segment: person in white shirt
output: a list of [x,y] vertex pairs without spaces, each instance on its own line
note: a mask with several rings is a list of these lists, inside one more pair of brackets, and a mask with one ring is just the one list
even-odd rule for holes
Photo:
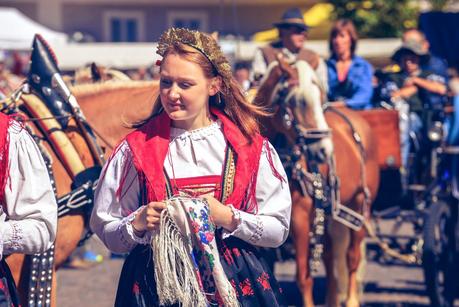
[[56,237],[57,221],[57,206],[47,169],[37,145],[22,125],[0,112],[0,199],[1,203],[0,212],[0,306],[18,306],[19,302],[14,282],[5,259],[8,254],[15,253],[33,254],[43,252],[50,248]]
[[[129,253],[121,273],[115,306],[159,306],[157,283],[154,276],[154,255],[149,243],[158,233],[161,212],[166,208],[167,199],[175,195],[184,195],[207,200],[209,211],[198,211],[198,217],[207,220],[209,214],[213,222],[203,227],[216,228],[215,237],[220,261],[227,280],[233,287],[239,306],[275,306],[284,305],[278,283],[255,247],[278,247],[288,237],[291,211],[291,199],[286,175],[278,156],[272,146],[260,135],[255,116],[265,114],[262,110],[246,101],[240,87],[232,76],[231,67],[214,39],[205,34],[185,29],[171,29],[163,34],[158,45],[158,52],[163,58],[160,65],[160,94],[151,117],[121,143],[104,169],[95,196],[95,206],[91,219],[91,227],[110,250],[120,253]],[[221,305],[223,295],[201,265],[202,255],[193,251],[193,257],[198,263],[197,275],[208,303]],[[202,242],[215,238],[203,236]]]

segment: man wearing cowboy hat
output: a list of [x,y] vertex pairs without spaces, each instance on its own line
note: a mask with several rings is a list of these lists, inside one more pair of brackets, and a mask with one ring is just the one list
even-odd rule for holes
[[306,39],[308,27],[305,23],[300,9],[296,8],[291,8],[284,13],[280,21],[273,24],[279,30],[279,41],[274,42],[256,51],[252,65],[253,76],[255,80],[259,80],[266,72],[269,64],[275,60],[280,52],[288,62],[292,63],[298,60],[304,60],[315,70],[320,81],[325,89],[327,84],[327,71],[325,62],[314,51],[304,48],[304,43]]

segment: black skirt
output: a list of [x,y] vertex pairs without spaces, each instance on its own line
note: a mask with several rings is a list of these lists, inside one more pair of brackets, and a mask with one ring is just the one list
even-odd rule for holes
[[12,307],[20,306],[16,287],[12,275],[6,262],[3,258],[0,262],[0,307]]
[[[235,289],[239,301],[241,306],[285,306],[284,300],[282,296],[282,292],[274,276],[261,256],[256,248],[241,240],[233,237],[223,240],[218,238],[217,243],[220,255],[220,259],[224,270],[228,279]],[[124,263],[119,282],[115,304],[116,307],[135,306],[147,307],[154,306],[159,306],[159,302],[157,294],[151,247],[143,245],[138,245],[128,256]]]

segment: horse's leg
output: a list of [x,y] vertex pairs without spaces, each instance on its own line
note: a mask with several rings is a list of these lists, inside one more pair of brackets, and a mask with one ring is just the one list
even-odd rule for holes
[[[366,256],[365,240],[366,232],[363,228],[358,231],[351,231],[351,240],[347,255],[347,263],[349,271],[349,285],[347,295],[346,307],[360,306],[360,299],[363,292],[363,280],[365,272],[366,262]],[[366,151],[366,157],[367,159],[365,164],[366,176],[366,183],[372,196],[376,195],[379,182],[379,168],[375,151],[376,146],[371,143],[371,139],[367,134],[364,138],[369,145]],[[375,200],[372,198],[365,209],[364,205],[364,194],[361,192],[356,195],[349,205],[358,212],[371,212],[371,202]]]
[[346,260],[347,253],[351,238],[349,228],[338,222],[337,222],[330,218],[327,224],[327,250],[325,255],[325,264],[327,279],[327,287],[326,306],[339,306],[341,301],[345,300],[348,287],[348,268]]
[[55,245],[55,255],[53,271],[51,305],[52,306],[57,306],[57,276],[56,271],[66,260],[75,249],[80,241],[84,227],[84,220],[82,214],[71,214],[62,217],[58,219],[58,230]]
[[55,268],[58,269],[66,260],[75,249],[80,241],[83,232],[84,226],[84,220],[82,214],[71,214],[59,218],[58,223],[58,229],[56,241],[55,246]]
[[12,254],[6,257],[7,262],[18,290],[19,298],[22,306],[27,306],[28,293],[29,283],[30,265],[30,261],[27,261],[26,255],[22,254]]
[[58,306],[57,303],[57,276],[55,268],[53,268],[52,286],[51,304],[51,306]]
[[292,228],[296,252],[296,268],[297,270],[296,274],[298,286],[301,292],[303,301],[303,306],[308,307],[314,306],[313,297],[313,280],[309,268],[309,235],[312,211],[312,201],[302,196],[300,192],[297,190],[292,189],[292,199],[293,203],[292,212]]
[[[57,287],[55,269],[62,265],[76,247],[81,237],[82,231],[84,227],[84,222],[81,214],[69,215],[58,219],[58,229],[56,241],[54,266],[53,273],[52,296],[52,306],[56,306]],[[26,259],[25,254],[12,254],[6,259],[9,266],[18,289],[21,305],[27,306],[27,300],[29,284],[30,264]]]
[[[363,227],[360,231],[350,231],[350,243],[346,254],[348,273],[348,285],[346,303],[346,307],[355,307],[360,306],[360,288],[363,278],[365,262],[362,259],[362,246],[364,246],[364,239],[366,233]],[[355,200],[350,205],[351,208],[357,211],[362,211],[364,200],[363,192],[356,195]]]
[[328,230],[331,226],[331,220],[327,217],[326,231],[324,239],[324,247],[323,260],[325,268],[326,280],[326,306],[331,306],[329,305],[337,304],[337,299],[335,304],[335,302],[331,302],[330,297],[336,297],[337,288],[337,284],[335,278],[333,278],[334,271],[333,268],[333,257],[334,255],[332,245],[332,239],[329,234]]
[[365,235],[365,231],[366,230],[362,229],[358,231],[351,231],[351,240],[349,248],[347,254],[347,260],[349,272],[349,284],[347,296],[346,307],[355,307],[360,306],[360,288],[362,280],[360,275],[363,275],[361,267],[360,268],[362,257],[362,246]]

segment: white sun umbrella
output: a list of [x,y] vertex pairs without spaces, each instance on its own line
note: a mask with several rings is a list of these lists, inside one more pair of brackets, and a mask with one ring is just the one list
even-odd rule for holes
[[67,40],[67,35],[63,33],[52,30],[36,22],[23,14],[15,8],[4,7],[0,7],[0,49],[7,50],[29,50],[31,47],[32,41],[35,34],[40,34],[52,45],[64,44]]

